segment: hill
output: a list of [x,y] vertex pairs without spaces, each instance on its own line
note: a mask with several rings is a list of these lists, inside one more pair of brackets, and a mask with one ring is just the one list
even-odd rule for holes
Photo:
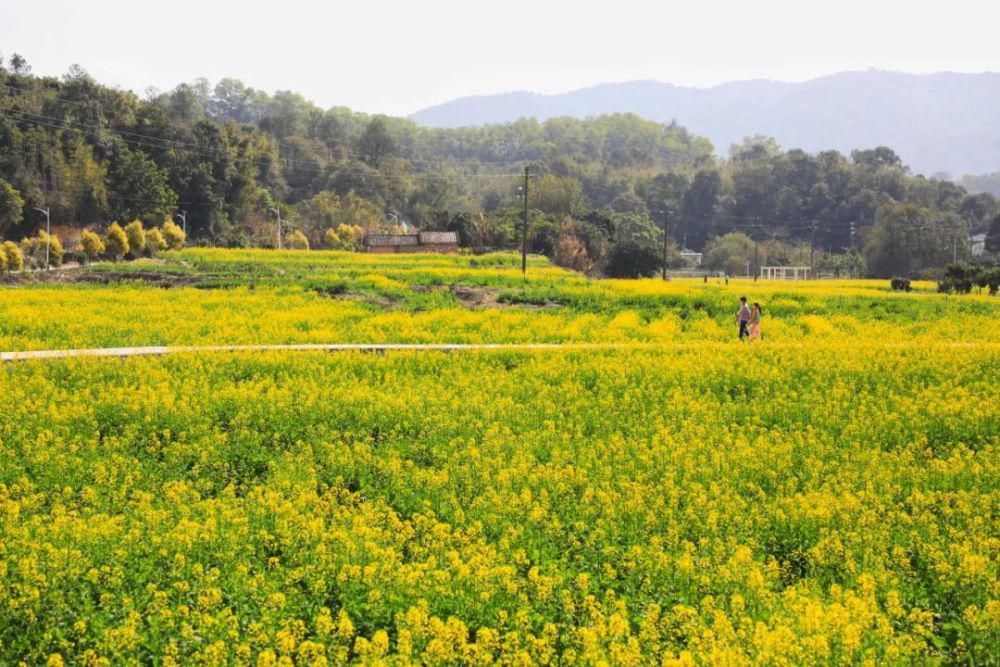
[[411,114],[412,120],[434,128],[503,123],[522,117],[550,118],[560,116],[584,117],[617,112],[631,112],[651,120],[666,122],[674,120],[695,133],[709,138],[721,154],[743,137],[759,134],[775,137],[782,146],[801,148],[810,152],[832,149],[844,152],[881,145],[892,145],[914,172],[930,175],[939,171],[956,175],[993,172],[1000,168],[1000,129],[994,121],[1000,101],[1000,73],[914,75],[873,70],[841,73],[801,83],[786,83],[764,80],[734,82],[700,90],[652,81],[606,84],[555,95],[520,92],[461,98]]

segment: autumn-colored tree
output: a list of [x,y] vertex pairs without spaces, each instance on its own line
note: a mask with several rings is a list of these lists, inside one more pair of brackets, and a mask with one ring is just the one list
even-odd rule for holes
[[179,250],[183,248],[186,240],[186,236],[182,228],[167,218],[164,222],[162,228],[162,235],[167,244],[168,248],[172,250]]
[[125,232],[117,222],[114,222],[109,226],[106,238],[106,246],[107,250],[116,261],[120,261],[130,251],[129,239]]
[[129,253],[133,256],[137,257],[146,247],[146,233],[140,220],[134,220],[125,226],[124,231],[128,239]]
[[84,258],[87,263],[92,261],[105,252],[106,248],[104,242],[99,235],[92,231],[88,230],[82,233],[80,239],[80,247]]
[[24,256],[20,248],[13,241],[5,241],[0,248],[5,258],[5,271],[10,272],[22,271],[24,265]]
[[288,243],[288,247],[295,250],[308,250],[310,246],[309,241],[305,234],[300,230],[294,230],[288,237],[287,241]]
[[60,240],[57,236],[48,234],[44,231],[40,231],[37,236],[27,238],[22,241],[22,250],[25,258],[32,267],[41,268],[48,266],[59,266],[63,263],[64,250]]
[[155,254],[168,248],[168,244],[162,232],[158,228],[154,228],[147,231],[145,235],[145,247],[147,254],[154,257]]

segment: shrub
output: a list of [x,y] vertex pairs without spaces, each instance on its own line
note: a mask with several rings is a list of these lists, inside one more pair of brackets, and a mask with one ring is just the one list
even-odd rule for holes
[[153,256],[158,252],[166,250],[168,246],[167,242],[161,232],[158,228],[154,228],[146,232],[145,243],[146,241],[145,249],[148,255]]
[[184,247],[186,239],[186,235],[182,228],[169,219],[164,221],[162,228],[162,235],[169,249],[174,250],[179,250]]
[[89,263],[105,252],[106,248],[104,243],[100,236],[94,232],[89,230],[82,233],[80,239],[80,246],[82,254],[86,262]]
[[130,254],[134,257],[138,257],[146,247],[146,233],[143,227],[142,222],[138,220],[135,220],[125,226],[124,231],[128,239]]
[[24,256],[20,248],[13,241],[5,241],[0,248],[5,258],[5,270],[8,272],[19,271],[23,269],[24,265]]
[[297,250],[308,250],[310,246],[309,241],[305,234],[300,230],[295,230],[288,236],[288,247]]
[[37,236],[28,238],[21,242],[24,256],[30,265],[35,268],[41,268],[46,266],[46,247],[48,250],[48,265],[53,266],[61,266],[64,255],[63,247],[58,237],[52,236],[42,230]]
[[326,245],[333,249],[352,250],[356,250],[363,231],[361,227],[357,225],[340,224],[335,228],[330,228],[325,231],[323,240]]
[[108,229],[106,241],[107,252],[117,261],[121,260],[125,255],[129,253],[130,247],[129,239],[125,232],[117,222],[113,222]]

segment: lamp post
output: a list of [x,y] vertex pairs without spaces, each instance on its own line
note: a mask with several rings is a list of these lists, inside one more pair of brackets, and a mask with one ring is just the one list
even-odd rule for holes
[[174,213],[174,216],[182,220],[182,228],[186,239],[187,234],[186,227],[186,210],[182,210],[178,213]]
[[35,207],[35,210],[44,214],[46,218],[46,235],[47,235],[45,248],[46,254],[46,271],[48,271],[50,267],[50,256],[49,258],[51,241],[50,220],[50,207],[42,208]]

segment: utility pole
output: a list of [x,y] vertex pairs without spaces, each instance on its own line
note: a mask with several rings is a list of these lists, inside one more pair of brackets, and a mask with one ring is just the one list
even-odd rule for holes
[[530,165],[526,165],[524,169],[523,200],[523,214],[522,237],[522,277],[526,281],[528,221],[528,203],[529,193]]
[[179,213],[175,213],[174,216],[182,220],[182,228],[186,238],[187,233],[186,228],[186,211],[182,209]]
[[280,251],[282,248],[282,234],[281,217],[280,210],[276,208],[271,208],[270,211],[276,214],[277,218],[277,247]]
[[664,216],[663,233],[662,278],[664,281],[668,280],[667,272],[668,246],[668,240],[667,231],[669,219],[669,212],[666,208],[663,212]]
[[811,226],[810,247],[810,278],[815,278],[814,259],[815,235],[817,224],[814,219]]
[[45,248],[46,254],[46,271],[50,270],[50,246],[51,242],[50,219],[50,207],[42,208],[35,207],[35,210],[44,214],[46,218],[46,233],[47,235]]

